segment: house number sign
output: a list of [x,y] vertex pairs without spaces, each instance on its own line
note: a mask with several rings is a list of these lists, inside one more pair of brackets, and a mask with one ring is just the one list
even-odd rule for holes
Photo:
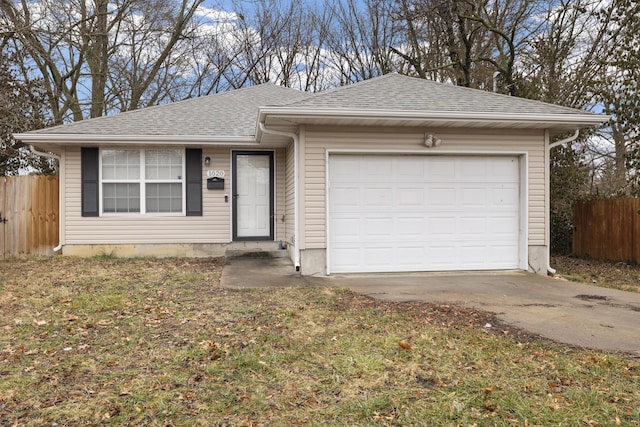
[[224,178],[225,176],[225,171],[223,170],[207,170],[207,177],[212,178],[214,177],[219,178]]

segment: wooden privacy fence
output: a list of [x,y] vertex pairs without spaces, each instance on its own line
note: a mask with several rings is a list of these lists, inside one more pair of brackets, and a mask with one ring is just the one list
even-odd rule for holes
[[623,199],[598,200],[575,203],[574,213],[573,254],[576,256],[602,260],[640,263],[640,216],[638,212],[640,208],[640,198]]
[[58,245],[59,233],[59,198],[58,177],[50,176],[12,176],[10,177],[0,177],[0,256],[35,255],[52,255],[54,247]]

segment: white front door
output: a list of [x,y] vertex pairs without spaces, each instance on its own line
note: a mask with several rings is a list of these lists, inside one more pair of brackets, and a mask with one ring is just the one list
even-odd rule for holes
[[273,199],[272,194],[273,182],[273,152],[234,152],[233,158],[234,176],[233,182],[234,200],[234,240],[262,240],[273,239]]
[[513,156],[419,156],[365,155],[331,155],[329,165],[329,267],[331,272],[377,272],[514,269],[522,268],[521,243],[522,235],[520,231],[522,222],[519,157]]

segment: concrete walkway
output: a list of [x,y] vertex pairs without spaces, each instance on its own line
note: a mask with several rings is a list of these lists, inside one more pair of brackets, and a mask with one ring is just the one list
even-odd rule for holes
[[303,277],[296,273],[287,259],[238,259],[230,259],[222,271],[221,286],[239,288],[248,287],[323,286],[344,287],[373,298],[391,301],[423,301],[437,303],[456,304],[493,313],[503,322],[540,335],[555,341],[581,347],[616,352],[625,352],[640,356],[640,293],[625,292],[519,272],[452,274],[448,273],[376,274],[334,275],[327,277]]

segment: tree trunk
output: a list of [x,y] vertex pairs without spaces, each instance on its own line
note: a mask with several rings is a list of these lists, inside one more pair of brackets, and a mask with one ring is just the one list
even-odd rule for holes
[[619,191],[624,189],[626,185],[627,170],[626,165],[626,159],[627,151],[625,134],[618,124],[614,123],[611,127],[614,141],[615,151],[615,170],[614,175],[615,191]]

